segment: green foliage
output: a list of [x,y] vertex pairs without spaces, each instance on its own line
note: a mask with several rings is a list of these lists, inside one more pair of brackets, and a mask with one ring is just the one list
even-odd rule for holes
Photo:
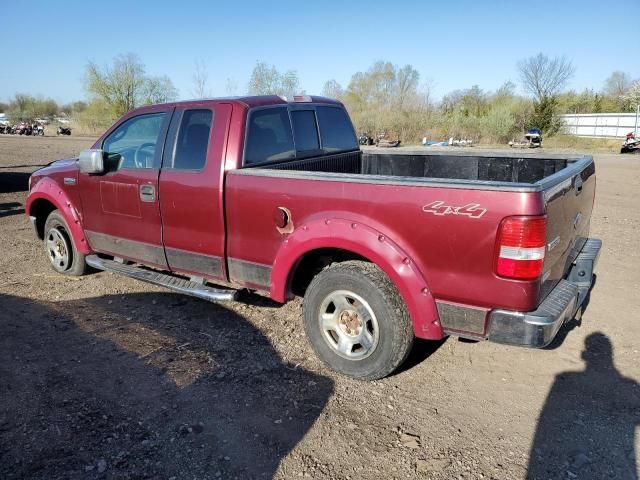
[[[385,132],[391,137],[396,137],[404,141],[415,141],[422,136],[425,124],[430,123],[432,110],[427,93],[418,91],[419,73],[410,64],[400,67],[388,62],[375,62],[366,72],[358,72],[353,75],[345,92],[335,80],[325,83],[325,93],[341,99],[345,104],[358,130],[372,134]],[[335,96],[331,92],[339,92]]]
[[14,97],[7,105],[5,113],[10,117],[12,122],[25,121],[32,121],[37,118],[48,117],[52,117],[58,113],[59,108],[56,102],[51,99],[36,98],[28,94],[18,93]]
[[622,112],[627,111],[623,98],[600,92],[596,92],[591,89],[585,89],[582,93],[577,93],[572,90],[559,94],[556,98],[558,103],[557,110],[559,114],[570,113],[576,113],[580,114],[585,113],[616,112]]
[[622,97],[625,103],[630,111],[634,111],[640,104],[640,79],[634,83]]
[[73,121],[73,128],[75,133],[82,134],[96,135],[104,131],[113,124],[118,117],[111,106],[104,101],[96,98],[86,105],[86,108],[72,117]]
[[118,117],[139,106],[152,103],[159,103],[174,100],[177,96],[177,91],[168,76],[156,77],[147,76],[144,65],[135,54],[129,53],[114,58],[112,65],[101,68],[93,62],[89,62],[86,67],[85,76],[86,87],[87,91],[94,101],[99,100],[108,107],[112,116]]
[[270,66],[263,62],[258,62],[254,68],[251,75],[248,86],[248,93],[251,95],[272,95],[293,96],[291,95],[302,93],[296,71],[291,70],[281,73],[272,65]]
[[534,102],[533,112],[531,116],[528,117],[525,128],[537,128],[547,135],[552,135],[558,132],[562,126],[562,123],[556,113],[557,112],[558,100],[554,97],[543,97],[538,101]]

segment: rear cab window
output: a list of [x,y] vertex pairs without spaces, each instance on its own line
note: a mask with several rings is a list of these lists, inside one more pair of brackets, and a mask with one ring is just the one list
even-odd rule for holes
[[305,154],[310,154],[317,153],[320,148],[320,143],[318,133],[318,129],[314,110],[295,110],[291,112],[291,118],[293,126],[296,150],[297,156],[305,156]]
[[175,152],[172,165],[172,169],[183,170],[201,170],[205,166],[209,142],[213,119],[213,111],[209,109],[191,109],[184,111],[180,124],[175,146]]
[[319,106],[316,109],[319,127],[321,134],[323,150],[328,153],[358,149],[359,147],[353,126],[345,110],[339,107]]
[[342,107],[321,105],[283,106],[260,108],[249,112],[243,165],[248,166],[307,158],[320,155],[358,150],[359,146],[353,127],[347,113]]
[[245,151],[244,164],[248,165],[268,162],[286,160],[295,158],[293,138],[289,116],[287,107],[279,107],[257,110],[250,113]]

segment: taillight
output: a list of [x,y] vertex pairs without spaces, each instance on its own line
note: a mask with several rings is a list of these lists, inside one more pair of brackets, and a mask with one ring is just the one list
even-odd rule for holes
[[496,254],[497,254],[496,273],[502,277],[524,280],[532,280],[541,276],[546,248],[546,217],[507,217],[501,223],[498,232]]

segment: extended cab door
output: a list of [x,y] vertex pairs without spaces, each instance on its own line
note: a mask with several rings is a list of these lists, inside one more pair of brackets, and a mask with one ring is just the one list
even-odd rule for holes
[[107,173],[100,175],[79,174],[79,186],[83,210],[83,224],[88,242],[93,250],[165,268],[167,265],[162,244],[162,225],[158,197],[158,179],[164,142],[173,109],[166,107],[153,107],[147,111],[125,119],[104,138],[101,147],[106,155]]
[[225,279],[225,223],[223,198],[224,176],[223,161],[226,152],[227,134],[232,108],[231,104],[204,102],[176,109],[169,131],[160,175],[159,190],[160,206],[163,223],[163,240],[169,268],[174,271],[187,273],[213,279]]

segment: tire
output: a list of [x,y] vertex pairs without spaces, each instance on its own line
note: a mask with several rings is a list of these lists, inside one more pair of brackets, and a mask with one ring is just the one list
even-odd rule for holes
[[332,370],[359,380],[375,380],[389,375],[403,363],[410,352],[414,339],[412,323],[403,300],[395,286],[383,271],[374,264],[362,261],[349,261],[330,265],[317,275],[306,290],[304,301],[304,322],[306,335],[319,358]]
[[47,257],[53,270],[59,273],[72,276],[80,276],[84,274],[87,268],[84,255],[77,250],[72,236],[69,232],[68,226],[64,218],[57,209],[50,213],[45,223],[44,234],[44,246]]

